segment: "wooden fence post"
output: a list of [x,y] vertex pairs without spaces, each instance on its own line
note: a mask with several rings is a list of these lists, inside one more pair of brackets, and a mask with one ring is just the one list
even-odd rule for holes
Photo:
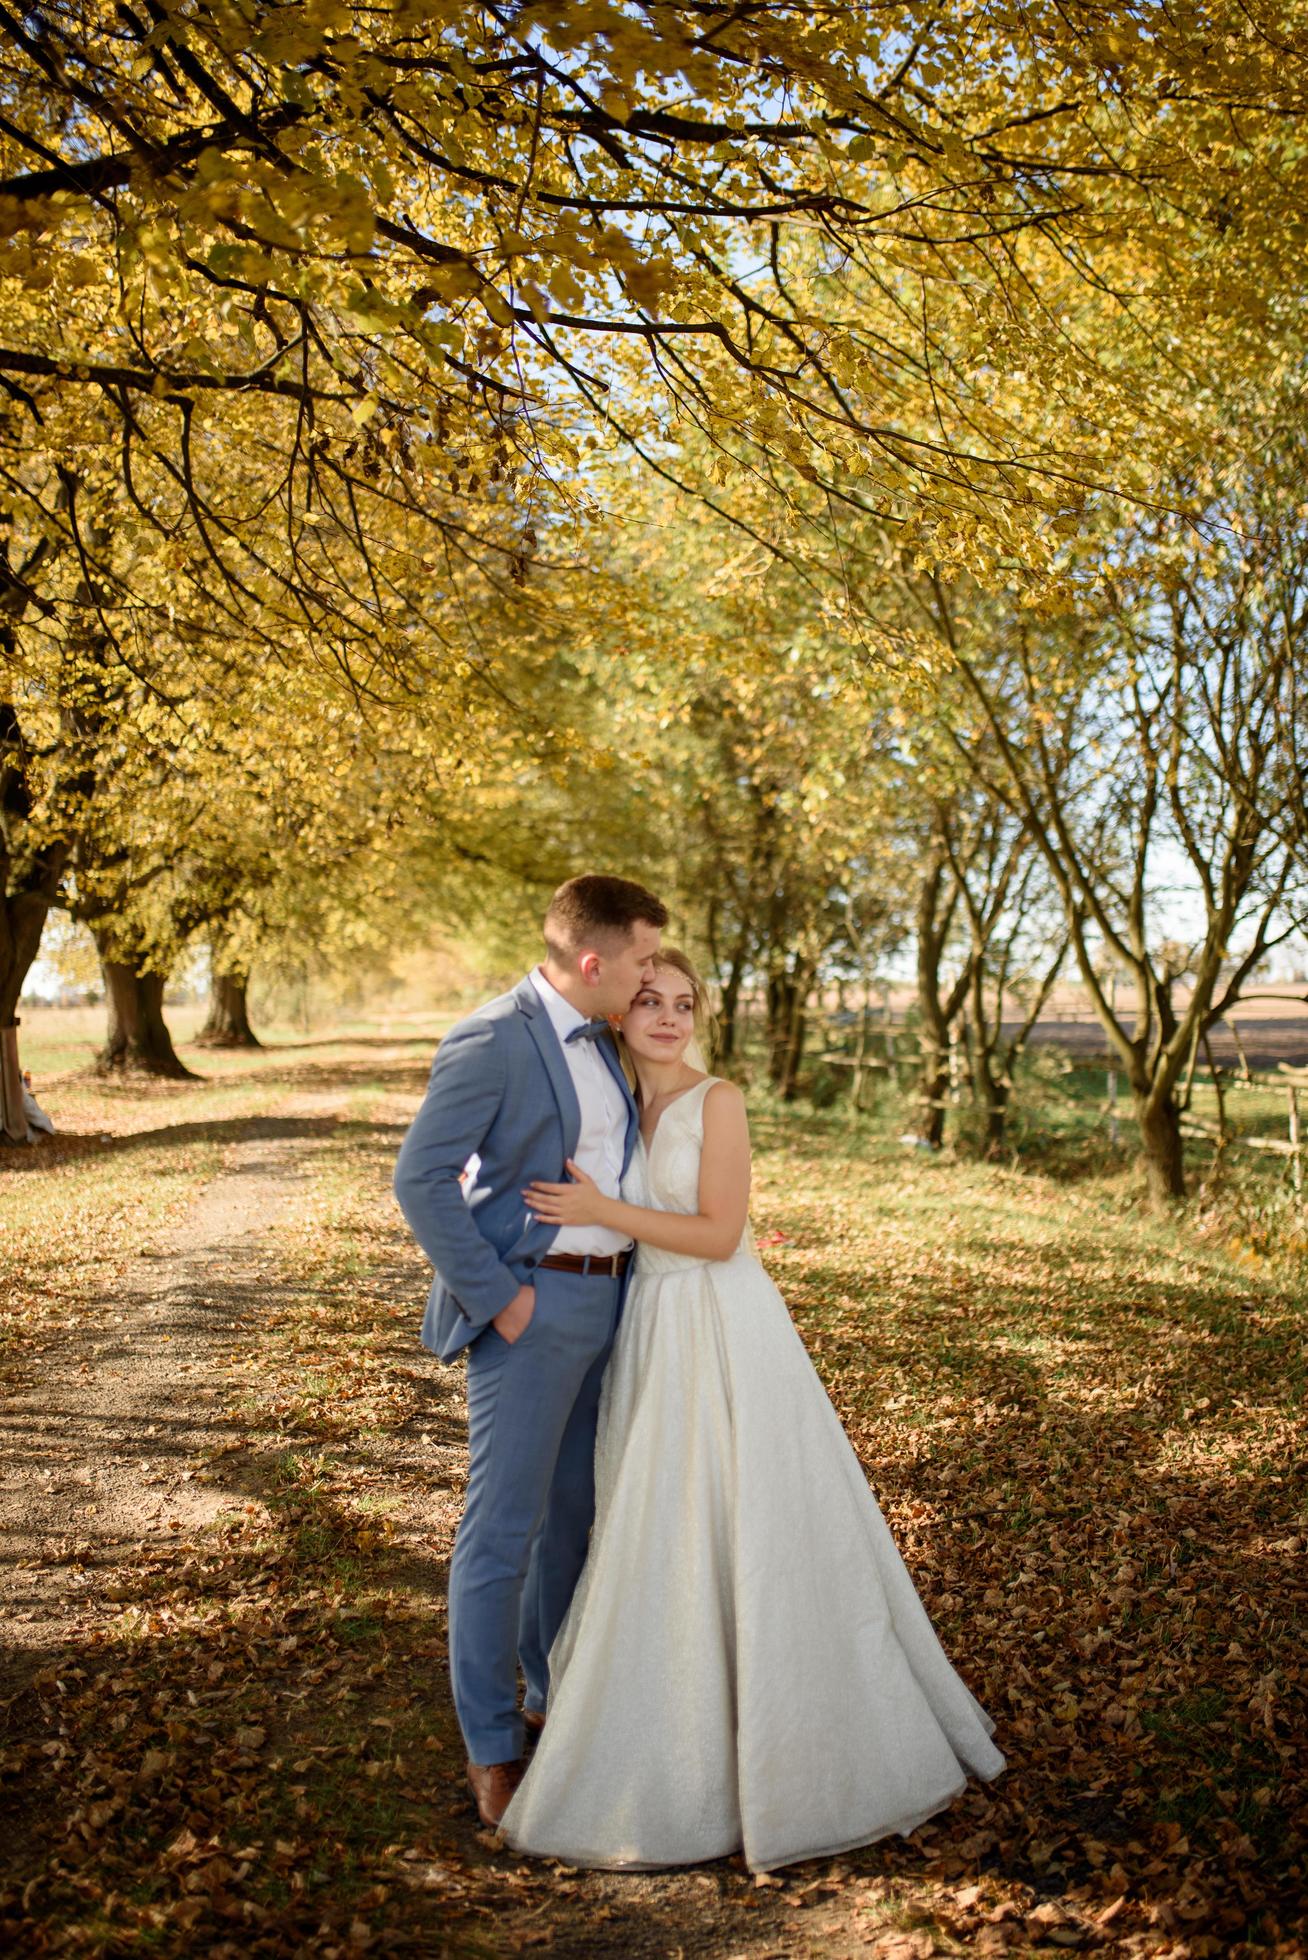
[[1300,1139],[1298,1088],[1296,1084],[1290,1082],[1287,1086],[1289,1139],[1291,1150],[1292,1176],[1295,1193],[1301,1197],[1303,1186],[1302,1155]]
[[1227,1139],[1227,1132],[1225,1102],[1225,1094],[1221,1071],[1212,1051],[1207,1029],[1203,1035],[1203,1044],[1213,1085],[1217,1109],[1217,1118],[1218,1146],[1219,1152],[1225,1149]]
[[[1119,1142],[1119,1130],[1117,1104],[1117,1069],[1110,1055],[1110,1064],[1107,1080],[1107,1095],[1110,1144],[1115,1148]],[[1113,968],[1109,981],[1109,995],[1110,1009],[1115,1019],[1116,1013],[1117,972]]]
[[1232,1038],[1239,1059],[1241,1079],[1246,1086],[1254,1087],[1254,1079],[1237,1024],[1229,1013],[1223,1017]]

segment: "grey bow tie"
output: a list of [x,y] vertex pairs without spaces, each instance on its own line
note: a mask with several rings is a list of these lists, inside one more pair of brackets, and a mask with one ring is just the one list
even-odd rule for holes
[[596,1041],[608,1031],[608,1023],[601,1019],[586,1022],[569,1033],[566,1038],[568,1046],[580,1041]]

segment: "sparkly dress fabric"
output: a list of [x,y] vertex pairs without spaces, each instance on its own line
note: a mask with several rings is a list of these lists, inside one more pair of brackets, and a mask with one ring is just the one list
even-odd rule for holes
[[[746,1241],[729,1261],[705,1262],[642,1245],[604,1385],[596,1460],[596,1516],[587,1565],[552,1652],[548,1726],[500,1828],[514,1848],[587,1866],[641,1868],[688,1864],[742,1851],[756,1872],[908,1832],[952,1801],[970,1773],[990,1779],[1004,1768],[990,1721],[946,1658],[844,1432],[777,1291]],[[648,1152],[639,1143],[622,1192],[632,1203],[686,1213],[697,1211],[703,1106],[712,1077],[667,1107]]]

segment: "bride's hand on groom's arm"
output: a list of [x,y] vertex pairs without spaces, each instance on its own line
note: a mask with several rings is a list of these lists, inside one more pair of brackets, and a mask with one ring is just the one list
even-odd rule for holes
[[590,1225],[604,1223],[602,1212],[608,1203],[595,1182],[572,1161],[568,1160],[567,1167],[572,1181],[565,1183],[535,1182],[524,1193],[528,1206],[538,1221],[558,1225]]

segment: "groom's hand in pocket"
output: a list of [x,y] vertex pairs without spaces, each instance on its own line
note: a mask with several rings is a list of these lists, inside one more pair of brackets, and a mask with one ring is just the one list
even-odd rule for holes
[[510,1346],[526,1331],[534,1312],[535,1304],[535,1288],[530,1285],[523,1285],[510,1303],[494,1317],[492,1324]]

